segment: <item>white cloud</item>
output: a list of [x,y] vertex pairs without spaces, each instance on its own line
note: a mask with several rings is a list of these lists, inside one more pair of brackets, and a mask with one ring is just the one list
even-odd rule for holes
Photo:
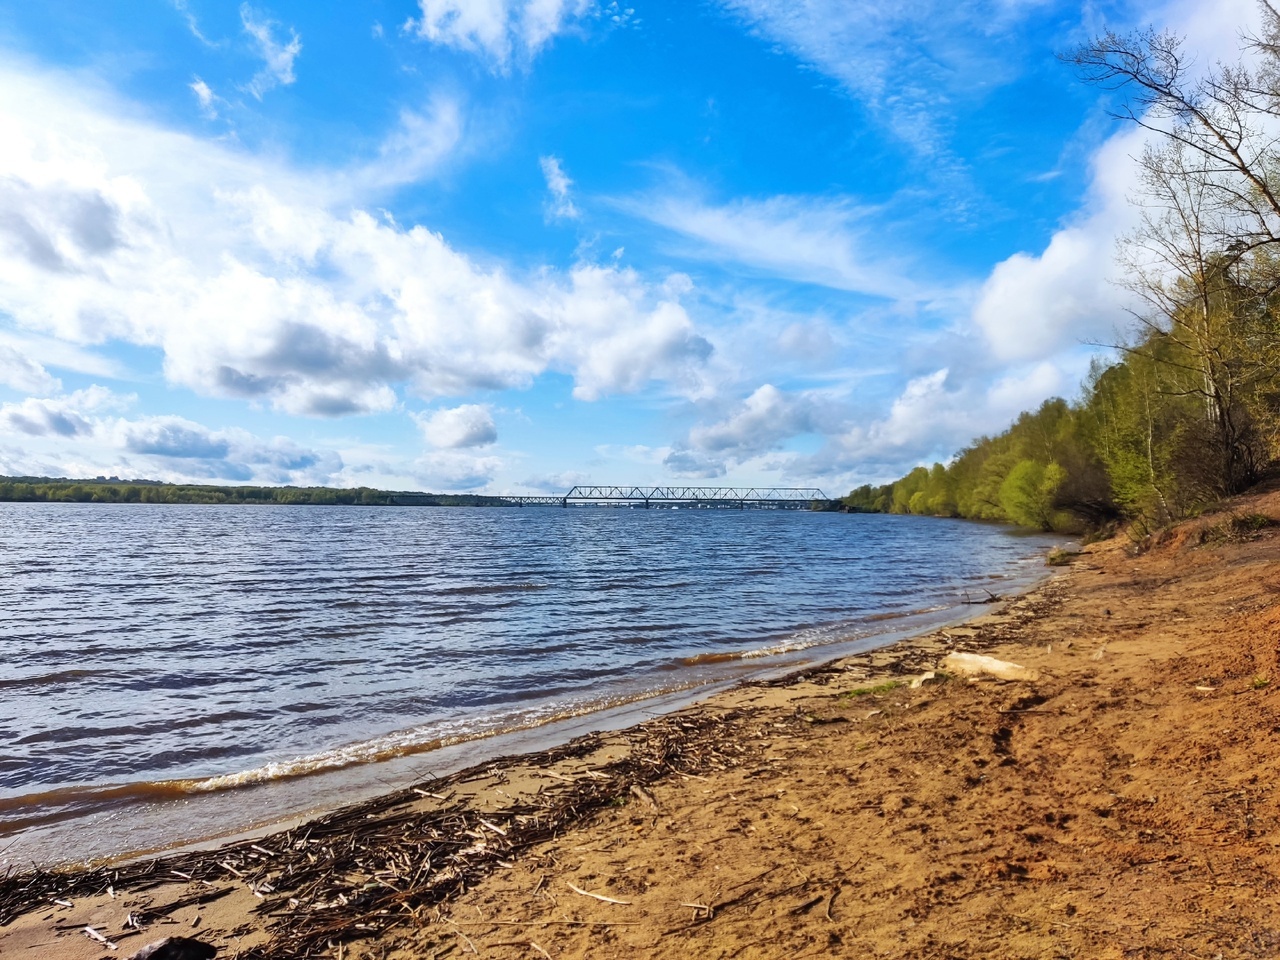
[[204,45],[210,47],[217,46],[205,36],[201,30],[197,18],[189,7],[187,0],[171,0],[174,8],[183,18],[190,33]]
[[[567,272],[546,269],[516,277],[499,265],[478,263],[423,226],[405,227],[363,208],[361,200],[436,157],[443,148],[387,147],[382,168],[363,166],[316,174],[137,120],[135,111],[70,80],[12,63],[0,66],[0,309],[20,328],[80,347],[117,340],[161,350],[167,380],[207,396],[242,398],[293,413],[327,416],[391,409],[402,386],[428,398],[527,385],[549,369],[573,375],[577,397],[591,399],[661,383],[690,396],[706,389],[702,373],[711,350],[681,303],[691,284],[679,274],[657,284],[620,265],[579,264]],[[453,129],[449,109],[441,106],[430,129]],[[426,142],[448,143],[451,136],[430,134]]]
[[579,263],[570,273],[570,286],[550,289],[547,309],[555,327],[548,344],[558,363],[575,371],[574,397],[591,401],[612,393],[632,393],[654,380],[666,380],[686,395],[698,395],[708,388],[702,377],[703,367],[713,351],[710,342],[698,333],[678,298],[692,288],[689,279],[677,273],[659,288],[652,288],[634,270]]
[[378,159],[360,166],[346,174],[349,189],[358,195],[366,191],[378,191],[414,183],[434,172],[458,147],[464,133],[464,121],[460,104],[455,100],[438,94],[427,103],[424,110],[404,109],[400,111],[397,125],[380,144]]
[[137,402],[135,397],[121,396],[97,385],[70,394],[47,398],[32,398],[0,405],[0,432],[24,437],[30,445],[23,451],[8,449],[0,460],[4,473],[32,474],[145,476],[153,479],[306,484],[331,482],[343,467],[340,455],[329,451],[307,449],[282,436],[267,440],[237,428],[217,430],[178,416],[145,416],[134,419],[115,415]]
[[771,449],[784,439],[813,430],[813,412],[805,397],[783,392],[771,384],[765,384],[757,389],[744,400],[740,409],[727,419],[711,425],[695,427],[690,433],[690,442],[699,449],[711,453],[731,452],[739,459]]
[[883,482],[903,475],[918,464],[945,461],[976,436],[1002,431],[1016,416],[1077,383],[1088,358],[1075,355],[1067,360],[1007,366],[995,377],[990,367],[957,371],[947,366],[914,376],[884,401],[872,403],[848,395],[841,389],[785,389],[766,383],[727,409],[719,400],[703,406],[716,416],[692,427],[667,453],[662,463],[672,474],[689,478],[750,477],[750,482],[786,482],[796,485],[816,485],[838,493],[867,481]]
[[513,59],[530,60],[559,33],[571,28],[594,9],[593,0],[418,0],[420,16],[406,20],[402,31],[427,41],[477,54],[488,60],[498,70],[505,71]]
[[985,0],[963,4],[938,0],[907,0],[886,4],[851,3],[844,0],[810,0],[801,4],[785,0],[720,0],[721,5],[763,38],[783,48],[805,64],[834,79],[871,110],[873,116],[923,156],[944,167],[956,164],[948,146],[947,120],[958,101],[974,97],[1015,77],[1020,67],[1016,46],[992,42],[1040,4]]
[[196,97],[203,116],[207,119],[213,120],[219,117],[217,104],[222,101],[200,76],[195,76],[193,80],[188,86]]
[[491,409],[486,405],[466,404],[454,408],[444,409],[418,418],[418,423],[427,441],[437,448],[469,448],[493,444],[497,439],[497,431]]
[[[1112,340],[1129,322],[1128,310],[1138,305],[1117,281],[1121,279],[1115,264],[1116,240],[1136,227],[1138,214],[1131,200],[1139,193],[1139,169],[1135,158],[1141,155],[1149,135],[1135,124],[1109,137],[1092,156],[1090,185],[1079,210],[1054,232],[1041,252],[1016,252],[995,266],[980,290],[971,316],[999,360],[1032,361],[1050,357],[1074,344]],[[1259,14],[1254,0],[1229,0],[1231,10],[1222,5],[1180,0],[1151,15],[1154,22],[1168,24],[1173,33],[1188,35],[1195,57],[1189,68],[1204,70],[1219,62],[1234,62],[1239,53],[1241,25],[1256,24]]]
[[0,384],[23,393],[43,395],[61,391],[61,384],[59,380],[48,373],[42,364],[7,344],[0,342]]
[[1017,252],[996,265],[980,289],[971,317],[999,360],[1033,360],[1048,357],[1066,347],[1113,337],[1129,320],[1127,309],[1134,306],[1132,298],[1118,283],[1116,240],[1137,225],[1138,213],[1131,200],[1139,187],[1139,171],[1135,159],[1142,151],[1147,134],[1135,126],[1108,138],[1091,158],[1091,183],[1081,208],[1053,235],[1039,254]]
[[[55,367],[80,373],[93,377],[119,379],[128,375],[119,363],[96,352],[51,337],[28,334],[17,335],[0,327],[0,353],[11,351],[21,356],[26,362],[37,364],[43,368]],[[52,392],[40,387],[34,387],[26,391],[32,393]]]
[[258,54],[264,60],[264,66],[244,88],[260,101],[264,93],[279,85],[289,85],[295,82],[294,63],[302,50],[301,38],[293,28],[289,28],[289,41],[283,44],[275,38],[275,22],[258,14],[248,3],[242,3],[239,11],[244,31],[253,39]]
[[807,395],[784,392],[769,383],[754,390],[730,415],[715,423],[698,425],[691,430],[686,441],[675,446],[665,458],[664,465],[680,476],[710,478],[726,475],[728,465],[739,465],[761,454],[776,450],[788,439],[814,430],[815,408]]
[[529,477],[523,480],[520,484],[521,489],[550,495],[563,494],[578,485],[585,485],[591,483],[591,475],[578,471],[564,471],[555,473]]
[[99,397],[86,391],[81,391],[67,397],[39,398],[30,397],[22,401],[0,405],[0,423],[6,433],[38,437],[53,436],[68,438],[84,436],[93,433],[94,425],[87,412],[100,406]]
[[539,161],[551,198],[547,206],[548,215],[557,219],[575,219],[580,215],[570,196],[572,181],[564,172],[559,158],[552,156],[542,156]]
[[638,198],[621,204],[629,213],[656,223],[694,242],[680,252],[718,262],[733,261],[768,275],[891,299],[909,300],[932,296],[923,284],[910,278],[911,264],[888,251],[872,220],[873,211],[842,198],[779,196],[759,200],[743,199],[717,206],[684,196]]
[[412,464],[414,478],[422,488],[434,491],[458,491],[477,490],[488,485],[503,465],[501,458],[494,456],[479,456],[458,450],[437,450],[426,453]]

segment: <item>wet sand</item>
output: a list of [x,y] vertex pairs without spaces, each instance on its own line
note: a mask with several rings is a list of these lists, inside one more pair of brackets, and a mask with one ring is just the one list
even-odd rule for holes
[[[287,832],[133,865],[67,874],[34,873],[0,880],[0,957],[119,958],[162,936],[197,936],[220,947],[219,957],[682,957],[729,958],[862,957],[1254,957],[1280,953],[1280,922],[1272,909],[1280,875],[1280,740],[1280,535],[1275,528],[1233,537],[1219,514],[1188,524],[1139,557],[1124,539],[1091,546],[1056,578],[972,621],[767,684],[746,685],[618,733],[591,735],[534,756],[502,759],[323,817]],[[1035,670],[1034,681],[969,680],[939,669],[954,650],[984,653]],[[1280,517],[1280,493],[1242,499],[1233,510]],[[119,947],[114,953],[83,931],[86,926]]]

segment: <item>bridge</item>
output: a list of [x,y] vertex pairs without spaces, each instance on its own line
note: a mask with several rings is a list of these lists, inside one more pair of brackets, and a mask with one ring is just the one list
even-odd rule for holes
[[529,505],[567,507],[572,505],[666,507],[686,506],[706,508],[763,509],[808,509],[816,501],[827,502],[827,496],[818,488],[760,487],[756,488],[708,487],[576,485],[562,496],[542,496],[502,495],[496,499],[520,507]]

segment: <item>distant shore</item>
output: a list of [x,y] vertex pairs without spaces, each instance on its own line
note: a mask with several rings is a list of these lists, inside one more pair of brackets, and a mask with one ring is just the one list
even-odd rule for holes
[[344,488],[256,485],[176,484],[144,479],[124,480],[117,477],[78,479],[38,477],[0,477],[0,502],[197,504],[398,506],[409,503],[419,506],[510,506],[502,497],[471,494],[439,494],[405,491],[390,491],[364,487]]
[[[594,734],[537,755],[502,759],[319,818],[287,832],[118,868],[12,876],[0,882],[0,955],[96,959],[105,947],[82,931],[88,926],[128,954],[158,937],[182,932],[221,946],[220,956],[423,957],[427,956],[558,957],[1027,956],[1054,950],[1093,956],[1256,954],[1257,943],[1280,943],[1269,905],[1280,881],[1280,806],[1271,789],[1280,759],[1269,732],[1280,671],[1277,655],[1280,538],[1272,527],[1241,534],[1230,519],[1206,517],[1136,558],[1120,540],[1088,548],[1061,576],[967,623],[775,681],[744,686],[616,734]],[[1034,680],[968,682],[939,668],[953,650],[983,653],[1025,666]],[[1239,508],[1280,517],[1280,495],[1270,493]]]

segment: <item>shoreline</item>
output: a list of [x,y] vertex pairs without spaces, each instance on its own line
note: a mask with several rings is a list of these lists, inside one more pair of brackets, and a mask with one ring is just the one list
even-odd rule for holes
[[[971,599],[967,593],[949,606],[887,612],[860,620],[861,629],[841,640],[809,646],[781,647],[776,652],[747,650],[690,657],[684,665],[696,673],[679,685],[565,710],[549,719],[433,740],[378,760],[320,765],[299,774],[251,779],[241,772],[191,779],[63,788],[59,791],[83,804],[101,793],[110,804],[90,814],[37,821],[30,827],[0,838],[0,872],[32,866],[57,871],[107,867],[264,836],[355,803],[377,799],[390,791],[496,759],[542,752],[590,731],[618,732],[652,717],[685,709],[746,684],[788,676],[897,645],[982,616],[993,601]],[[1008,573],[989,584],[1002,592],[996,601],[1017,597],[1054,575],[1042,567],[1033,572]],[[79,827],[106,832],[68,857],[51,858],[43,844]],[[246,782],[220,789],[202,789],[203,784],[218,780]],[[144,847],[126,842],[137,835],[157,841]],[[329,753],[355,752],[363,743],[332,748]],[[169,826],[179,817],[184,825],[181,832]],[[387,741],[401,735],[397,730],[378,738]]]
[[[1270,528],[1248,542],[1196,545],[1215,522],[1207,517],[1137,558],[1116,542],[1091,546],[1062,574],[964,623],[771,680],[751,682],[619,732],[587,735],[538,754],[503,758],[313,819],[293,830],[136,864],[69,873],[33,873],[0,880],[0,953],[77,960],[105,954],[82,930],[89,925],[129,953],[166,934],[199,935],[233,957],[295,957],[557,956],[749,957],[856,956],[1253,955],[1280,945],[1267,897],[1280,889],[1280,804],[1271,794],[1280,752],[1270,741],[1280,638],[1280,537]],[[954,676],[911,688],[950,651],[987,652],[1037,671],[1035,680],[967,682]],[[1249,508],[1280,517],[1280,494],[1257,497]]]
[[[495,755],[407,787],[380,791],[372,797],[322,812],[313,811],[157,851],[127,852],[79,864],[56,864],[21,875],[35,884],[15,898],[12,878],[0,879],[0,954],[6,942],[6,929],[44,904],[89,897],[93,908],[105,906],[103,890],[170,891],[186,882],[206,885],[239,878],[227,858],[246,857],[244,865],[259,857],[263,846],[289,845],[300,832],[411,809],[434,812],[443,805],[441,790],[459,790],[469,806],[492,816],[505,812],[500,785],[513,779],[538,781],[529,793],[545,796],[566,792],[562,785],[578,775],[573,763],[602,755],[611,763],[626,761],[629,751],[616,749],[657,726],[689,722],[684,718],[737,710],[767,691],[771,703],[795,700],[805,686],[824,686],[835,673],[874,684],[920,671],[948,649],[980,651],[997,644],[1003,633],[992,628],[1018,622],[1026,610],[1047,603],[1061,572],[1052,571],[989,603],[971,602],[974,611],[915,632],[898,631],[906,634],[864,651],[842,654],[794,668],[775,664],[754,678],[728,678],[708,684],[712,692],[699,688],[668,693],[514,733],[516,738],[552,741],[540,749]],[[568,827],[617,801],[610,791],[594,789],[596,783],[610,782],[589,776],[592,786],[585,797],[571,797],[571,805],[578,810]],[[651,719],[598,729],[599,721],[632,714],[649,714]],[[65,956],[96,956],[102,951],[86,938],[62,946],[85,948]],[[229,896],[228,888],[219,885],[212,896],[195,898],[195,905],[213,904]],[[562,741],[554,732],[564,726],[598,728]],[[676,705],[654,715],[654,701],[677,701]],[[625,794],[629,796],[636,772],[628,770]],[[510,734],[483,740],[499,746]],[[662,775],[697,776],[672,769]],[[476,741],[454,745],[460,750],[475,746]],[[172,879],[156,882],[167,872]],[[121,940],[132,943],[128,932]],[[992,614],[991,605],[1003,608]]]

